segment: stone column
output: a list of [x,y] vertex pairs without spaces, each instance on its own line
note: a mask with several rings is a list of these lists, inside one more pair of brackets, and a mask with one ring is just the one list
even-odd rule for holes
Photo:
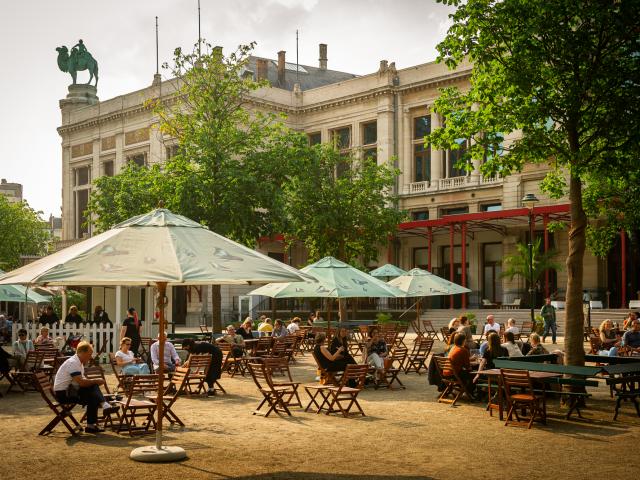
[[402,162],[400,165],[403,172],[400,178],[400,189],[402,193],[404,188],[409,188],[409,184],[415,181],[414,163],[413,161],[411,117],[409,108],[402,108],[402,117],[401,128],[399,136],[400,147],[398,152],[402,152],[401,158]]
[[[431,150],[431,180],[436,181],[443,178],[442,166],[442,162],[444,151],[433,148]],[[431,127],[432,131],[436,129],[441,127],[442,123],[438,114],[432,110],[431,113]]]
[[62,240],[68,240],[74,238],[73,219],[74,219],[73,210],[73,199],[72,184],[73,186],[72,170],[70,167],[71,150],[69,146],[63,146],[62,151],[62,223]]
[[125,161],[123,149],[124,149],[124,133],[119,133],[115,135],[115,150],[114,171],[114,175],[119,173],[123,166]]
[[[382,164],[388,162],[393,155],[393,135],[394,117],[393,94],[383,96],[379,97],[377,109],[377,145],[378,149],[377,156],[377,160],[378,164]],[[356,138],[360,138],[359,132],[353,130],[352,135]]]
[[164,145],[162,141],[162,134],[159,128],[159,123],[155,123],[150,126],[150,134],[149,157],[148,161],[149,165],[159,163],[163,163],[166,159],[165,157],[166,153],[164,150]]

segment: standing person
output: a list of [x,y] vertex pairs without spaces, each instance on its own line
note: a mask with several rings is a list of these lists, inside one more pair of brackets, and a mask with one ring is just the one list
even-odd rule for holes
[[211,362],[205,379],[208,386],[207,396],[215,395],[215,391],[214,387],[216,380],[220,379],[223,359],[222,350],[216,345],[206,342],[196,342],[192,339],[184,339],[182,342],[182,349],[188,351],[189,355],[196,354],[207,354],[211,355]]
[[106,324],[112,327],[112,323],[106,311],[99,305],[97,305],[94,310],[93,319],[93,323],[100,324]]
[[141,322],[136,319],[136,312],[135,308],[131,307],[128,310],[128,315],[124,320],[120,332],[120,339],[127,337],[131,339],[131,350],[135,356],[138,356],[138,351],[141,340],[140,334]]
[[88,342],[79,342],[75,355],[67,359],[59,368],[54,379],[54,394],[59,403],[63,404],[74,403],[79,403],[86,406],[87,424],[84,432],[91,433],[97,433],[105,431],[97,425],[97,407],[102,406],[104,415],[118,410],[117,406],[113,407],[106,401],[99,388],[104,383],[104,379],[87,379],[84,375],[84,365],[92,358],[93,348]]
[[46,325],[50,327],[59,325],[59,319],[54,311],[52,306],[48,305],[42,314],[39,318],[39,323],[42,325]]
[[80,327],[84,322],[84,319],[79,315],[77,306],[73,305],[69,308],[69,311],[65,318],[65,323],[69,323],[69,324],[73,323],[76,327]]
[[551,303],[551,298],[547,297],[543,306],[540,313],[544,321],[544,329],[542,337],[542,343],[545,343],[546,337],[551,329],[552,336],[552,340],[553,344],[556,344],[556,334],[557,330],[556,321],[556,311],[555,307]]

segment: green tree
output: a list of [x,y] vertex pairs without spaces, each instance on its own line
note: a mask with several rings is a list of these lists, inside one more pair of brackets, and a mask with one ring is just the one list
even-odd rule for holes
[[297,164],[298,174],[292,177],[284,186],[284,210],[287,223],[285,227],[289,239],[301,241],[307,247],[311,261],[330,255],[357,266],[366,266],[369,261],[378,258],[377,246],[384,245],[396,230],[397,224],[405,218],[405,213],[393,208],[395,197],[391,194],[395,179],[399,171],[387,165],[378,165],[374,162],[360,160],[352,154],[346,155],[342,154],[329,145],[307,147],[307,155],[300,157]]
[[1,236],[0,247],[0,267],[6,270],[10,270],[20,266],[20,255],[46,255],[48,244],[50,240],[50,234],[46,223],[39,216],[39,212],[34,211],[26,202],[9,202],[5,195],[0,195],[0,232]]
[[516,253],[505,256],[503,260],[504,268],[501,276],[511,280],[517,276],[528,282],[532,275],[534,283],[542,278],[544,274],[547,270],[562,270],[562,265],[554,260],[558,253],[554,250],[549,250],[545,252],[542,250],[541,239],[538,238],[534,240],[532,247],[533,269],[533,275],[530,274],[529,248],[527,244],[521,243],[516,244]]
[[[582,298],[583,278],[583,261],[586,244],[587,217],[583,204],[583,185],[593,178],[622,176],[629,169],[637,171],[640,71],[638,36],[640,30],[639,1],[559,0],[554,2],[513,0],[496,1],[486,0],[438,0],[457,8],[451,17],[453,22],[444,41],[438,47],[441,61],[453,68],[467,60],[473,63],[471,87],[463,92],[452,88],[444,89],[434,108],[446,119],[444,128],[434,131],[428,140],[440,148],[454,147],[456,138],[472,139],[461,163],[471,158],[483,160],[482,171],[484,175],[507,175],[522,168],[525,162],[546,162],[553,168],[541,186],[554,197],[569,193],[571,223],[568,238],[566,308],[566,363],[577,365],[584,363]],[[508,134],[516,137],[512,142],[502,142]],[[562,177],[566,171],[569,179],[567,187]]]

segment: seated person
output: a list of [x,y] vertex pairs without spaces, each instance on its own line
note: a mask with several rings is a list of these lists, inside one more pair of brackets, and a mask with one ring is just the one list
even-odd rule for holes
[[531,333],[529,340],[531,347],[527,354],[528,355],[536,355],[549,354],[548,350],[540,343],[540,336],[536,333]]
[[316,316],[315,312],[311,312],[308,317],[307,322],[307,326],[308,326],[312,327],[314,322],[316,318]]
[[103,409],[103,413],[108,414],[118,410],[117,406],[113,407],[106,401],[99,387],[104,383],[104,379],[88,379],[84,377],[84,365],[92,359],[93,347],[87,342],[80,342],[77,347],[76,353],[62,364],[57,371],[54,382],[54,394],[58,402],[62,404],[77,403],[86,406],[87,425],[84,431],[88,433],[97,433],[105,431],[97,425],[97,410],[100,405]]
[[623,329],[626,331],[631,329],[632,324],[633,320],[637,318],[635,313],[633,312],[628,312],[628,313],[623,322]]
[[253,323],[251,318],[247,317],[241,325],[236,331],[236,333],[240,335],[244,339],[253,339],[252,327]]
[[[627,331],[622,338],[622,342],[623,346],[630,349],[631,355],[640,355],[640,320],[634,318],[631,323],[631,330]],[[610,351],[610,356],[614,356],[617,355],[617,348],[613,346],[611,350],[615,349],[615,353],[613,355]]]
[[502,344],[502,347],[506,349],[509,357],[522,357],[523,354],[519,346],[515,342],[515,338],[513,332],[505,332],[505,343]]
[[[181,361],[173,344],[166,339],[166,332],[165,335],[164,355],[162,361],[165,368],[165,372],[171,372],[175,371],[176,366],[180,366]],[[159,349],[160,343],[160,339],[151,345],[150,349],[152,362],[154,371],[158,371],[160,367]],[[160,338],[160,334],[158,334],[158,339]]]
[[13,344],[13,354],[14,364],[17,370],[21,369],[26,359],[28,351],[34,350],[34,346],[32,341],[27,338],[27,333],[26,329],[20,329],[18,332],[18,339]]
[[351,355],[348,350],[348,330],[343,327],[338,329],[331,342],[329,349],[332,354],[336,352],[338,348],[342,347],[342,356],[347,364],[355,364],[357,363]]
[[484,334],[487,335],[490,331],[494,331],[499,334],[500,332],[500,324],[496,322],[495,323],[494,316],[490,314],[486,318],[487,322],[484,327]]
[[520,334],[520,329],[516,325],[516,320],[513,318],[509,318],[507,321],[507,327],[505,331],[506,332],[512,332],[515,338],[517,336]]
[[[621,340],[613,327],[613,322],[609,319],[605,319],[601,324],[599,328],[599,337],[602,344],[601,349],[597,353],[600,355],[609,355],[613,347],[619,347],[621,344]],[[614,352],[618,351],[616,349]]]
[[77,327],[79,327],[84,323],[84,319],[79,315],[77,306],[73,305],[69,308],[69,312],[65,318],[65,324],[72,324]]
[[52,306],[48,305],[42,314],[39,318],[39,323],[51,327],[55,325],[59,325],[59,319],[54,311]]
[[370,337],[366,344],[367,363],[376,369],[376,373],[379,379],[384,379],[385,373],[384,359],[388,357],[388,351],[387,344],[381,336],[377,328],[372,328],[370,332]]
[[126,375],[137,375],[148,374],[150,373],[148,365],[141,359],[136,357],[130,349],[132,342],[131,338],[127,337],[121,338],[120,349],[115,354],[116,364],[120,367],[123,374]]
[[[478,371],[487,370],[495,368],[494,359],[501,357],[508,357],[508,352],[500,343],[500,336],[495,332],[490,332],[487,338],[487,347],[481,355],[481,359]],[[476,375],[474,381],[478,381],[479,375]]]
[[326,334],[323,332],[316,334],[315,345],[313,353],[320,366],[325,370],[332,372],[344,371],[347,364],[348,364],[343,355],[343,347],[341,346],[333,353],[325,346]]
[[184,339],[182,342],[182,348],[190,353],[188,355],[205,354],[211,355],[211,362],[205,380],[208,386],[207,396],[215,395],[215,391],[214,387],[216,380],[220,379],[223,360],[223,355],[221,349],[216,345],[206,342],[196,342],[192,339]]
[[237,358],[243,356],[244,352],[244,340],[242,336],[236,333],[235,329],[233,325],[229,325],[226,330],[227,330],[226,334],[215,341],[220,342],[225,342],[232,345],[231,350],[233,356]]
[[295,334],[299,329],[300,331],[300,324],[301,320],[300,317],[295,317],[291,320],[290,324],[287,327],[289,334]]
[[457,333],[453,333],[449,335],[445,348],[444,355],[446,358],[454,346],[454,341],[456,334]]
[[276,319],[274,324],[272,336],[277,337],[282,337],[288,335],[289,331],[288,330],[284,325],[284,324],[281,319]]
[[453,375],[454,372],[460,379],[470,393],[474,390],[475,386],[471,372],[470,353],[465,345],[466,341],[466,336],[461,333],[456,333],[454,339],[454,346],[448,356],[453,372],[445,370],[443,375]]
[[448,324],[448,330],[449,334],[456,332],[460,324],[459,318],[455,317],[453,318],[452,318]]
[[271,318],[265,318],[263,322],[258,325],[258,331],[261,336],[270,336],[273,332],[273,327]]
[[459,326],[457,332],[465,334],[466,340],[466,347],[471,350],[476,348],[476,343],[473,339],[473,335],[469,324],[468,319],[465,315],[462,315],[459,320]]
[[40,330],[40,335],[35,339],[34,344],[37,345],[53,345],[53,340],[49,335],[49,328],[47,327],[42,327]]

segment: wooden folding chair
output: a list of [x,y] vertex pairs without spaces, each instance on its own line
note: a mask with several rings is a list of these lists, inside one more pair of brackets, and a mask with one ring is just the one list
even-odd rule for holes
[[444,326],[445,327],[441,327],[440,332],[443,338],[443,342],[448,343],[450,335],[448,327]]
[[226,372],[230,375],[228,376],[234,377],[238,373],[243,376],[245,375],[246,371],[246,362],[244,356],[236,357],[234,355],[232,345],[226,342],[221,342],[217,344],[221,349],[224,355],[224,359],[221,371]]
[[[288,395],[293,389],[289,386],[275,386],[271,380],[270,373],[263,363],[257,363],[249,362],[248,367],[249,371],[256,385],[263,396],[263,400],[252,414],[268,417],[273,412],[278,414],[285,413],[289,416],[292,416],[284,399],[285,395]],[[260,410],[266,403],[269,407],[266,412]]]
[[[269,374],[271,384],[275,387],[290,387],[291,390],[287,392],[283,398],[283,402],[289,407],[302,407],[302,405],[298,392],[299,383],[294,382],[290,370],[289,364],[286,358],[266,358],[262,361]],[[276,372],[285,377],[285,381],[274,381],[274,375]]]
[[525,338],[528,340],[530,336],[533,331],[533,325],[531,321],[523,321],[522,325],[520,329],[520,339]]
[[258,337],[255,348],[255,356],[260,357],[265,357],[270,355],[272,346],[274,342],[274,337],[268,336],[263,337]]
[[[542,395],[535,393],[533,386],[528,370],[500,369],[502,385],[505,393],[508,411],[506,419],[505,426],[511,422],[522,425],[526,425],[529,430],[532,426],[537,416],[544,424],[546,424],[546,401],[544,391]],[[518,414],[519,407],[523,410],[529,409],[530,417],[528,422],[523,422]],[[515,414],[517,422],[512,422],[513,414]]]
[[109,353],[109,362],[115,377],[118,383],[115,389],[116,392],[121,392],[125,391],[125,385],[128,381],[130,376],[124,375],[121,370],[117,363],[114,353]]
[[44,352],[33,350],[28,352],[24,362],[20,370],[15,370],[9,374],[10,387],[7,391],[8,394],[14,387],[20,388],[23,393],[28,390],[36,390],[36,387],[34,383],[34,374],[37,372],[44,372],[49,376],[52,367],[48,369],[43,368]]
[[436,340],[439,338],[438,333],[433,324],[431,320],[423,320],[421,321],[425,338],[430,338]]
[[73,415],[72,411],[76,404],[75,403],[65,404],[60,404],[55,397],[52,384],[49,380],[48,375],[44,372],[36,372],[34,375],[34,384],[36,389],[41,395],[47,405],[56,416],[40,431],[39,435],[46,435],[52,432],[55,427],[58,423],[62,423],[72,435],[76,435],[83,430],[80,424]]
[[464,384],[452,368],[450,360],[446,357],[434,356],[437,368],[443,383],[445,387],[438,397],[438,403],[448,403],[453,407],[463,394],[467,393],[470,399],[471,397]]
[[427,361],[432,349],[435,340],[432,338],[423,337],[414,343],[412,352],[407,355],[407,357],[404,368],[405,374],[414,371],[420,375],[422,369],[428,370]]
[[[184,427],[185,425],[172,409],[179,396],[184,390],[190,375],[190,368],[185,366],[186,367],[176,367],[176,368],[164,393],[162,398],[163,404],[162,417],[167,419],[172,424],[176,423]],[[154,402],[155,405],[157,399],[157,394],[146,394],[145,398]]]
[[130,382],[126,385],[125,399],[117,402],[121,407],[120,421],[116,430],[119,434],[122,430],[126,429],[131,436],[137,433],[148,433],[155,430],[156,424],[154,417],[156,409],[156,403],[144,398],[148,392],[157,392],[158,386],[158,375],[153,375],[140,375],[132,376]]
[[[190,354],[185,366],[189,368],[189,375],[184,389],[187,394],[198,394],[202,392],[206,392],[207,388],[205,385],[206,378],[210,368],[212,359],[211,354]],[[225,390],[221,385],[217,379],[214,384],[214,389],[219,389],[222,393],[226,394]]]
[[396,347],[398,346],[392,348],[388,356],[390,362],[390,366],[384,370],[384,381],[388,389],[394,389],[394,382],[398,384],[398,388],[407,389],[398,377],[399,374],[403,369],[408,353],[408,349],[405,347]]
[[100,359],[102,355],[106,353],[106,349],[107,345],[106,339],[102,339],[104,341],[100,342],[100,346],[94,356],[90,359],[89,364],[89,366],[95,366],[100,364]]
[[[366,416],[357,399],[358,394],[364,387],[367,374],[369,369],[369,365],[359,365],[349,364],[346,368],[341,378],[340,384],[336,386],[327,385],[319,387],[315,386],[305,386],[305,389],[312,400],[304,411],[308,411],[312,405],[316,405],[318,414],[324,411],[328,415],[332,413],[340,413],[345,417],[349,416],[353,407],[358,408],[356,414]],[[322,403],[318,404],[314,397],[319,393],[322,398]],[[316,391],[315,395],[311,393],[310,389]]]

